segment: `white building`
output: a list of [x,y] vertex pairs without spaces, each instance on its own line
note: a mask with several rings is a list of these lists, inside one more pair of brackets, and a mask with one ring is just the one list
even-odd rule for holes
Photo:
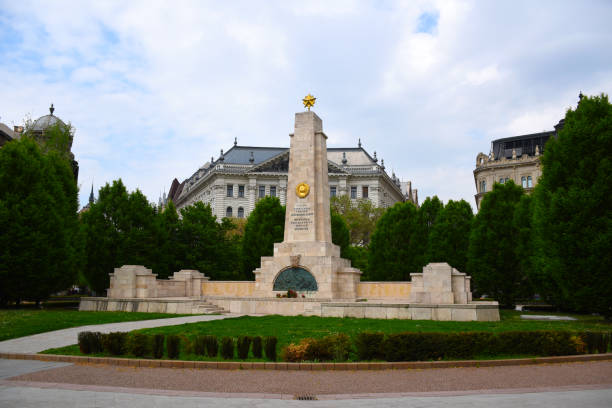
[[[235,140],[234,146],[224,154],[222,149],[219,159],[208,162],[198,169],[192,176],[180,183],[177,179],[173,180],[167,199],[171,199],[179,209],[199,201],[210,205],[214,215],[219,219],[226,217],[245,218],[253,210],[258,199],[268,196],[277,196],[284,206],[286,202],[289,149],[280,147],[259,147],[239,146]],[[349,195],[351,199],[356,200],[364,198],[372,201],[375,206],[388,207],[399,201],[410,201],[418,205],[417,191],[412,189],[410,182],[401,182],[393,173],[390,177],[385,168],[383,160],[379,165],[375,151],[373,158],[359,143],[358,147],[346,148],[327,148],[330,196]]]

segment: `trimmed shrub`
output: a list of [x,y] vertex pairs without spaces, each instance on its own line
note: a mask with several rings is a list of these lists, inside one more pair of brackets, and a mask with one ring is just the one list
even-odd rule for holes
[[233,338],[229,337],[223,337],[221,341],[221,355],[224,359],[228,360],[234,358],[234,342]]
[[305,360],[318,361],[328,361],[332,360],[341,361],[345,361],[348,359],[351,349],[351,342],[349,336],[343,333],[340,333],[328,336],[318,339],[307,339],[307,345],[304,356],[303,356]]
[[78,343],[80,351],[84,354],[98,353],[103,351],[101,339],[101,334],[102,333],[98,332],[85,331],[78,334]]
[[461,359],[472,358],[477,355],[492,355],[515,354],[547,356],[580,354],[585,352],[588,347],[588,341],[584,342],[583,337],[573,332],[565,331],[518,331],[514,332],[489,333],[483,332],[455,333],[403,333],[389,334],[383,342],[382,347],[385,359],[389,361],[416,361],[460,358]]
[[238,358],[244,360],[248,358],[248,355],[252,339],[248,336],[239,336],[237,342],[237,350]]
[[159,359],[163,357],[165,335],[163,334],[156,334],[153,336],[152,349],[152,353],[154,358]]
[[283,348],[281,352],[281,357],[282,361],[291,362],[299,362],[305,360],[306,352],[311,344],[311,342],[314,342],[314,339],[310,338],[306,338],[301,340],[299,344],[292,343]]
[[112,332],[107,334],[102,334],[101,338],[104,351],[112,355],[120,355],[125,354],[126,348],[127,337],[127,333],[123,332]]
[[358,334],[355,340],[355,346],[358,360],[382,360],[384,357],[382,346],[384,338],[384,333],[378,333],[364,332]]
[[599,332],[587,331],[581,334],[581,338],[585,345],[586,352],[590,354],[602,353],[606,353],[608,349],[608,345],[610,341],[610,333],[606,332]]
[[135,333],[130,336],[128,343],[128,349],[131,354],[138,357],[143,357],[149,353],[151,348],[150,345],[150,338],[148,335],[141,333]]
[[206,355],[206,336],[196,336],[193,343],[193,350],[194,354],[201,356],[202,356]]
[[180,337],[176,335],[169,335],[168,334],[166,344],[167,342],[167,352],[168,358],[172,359],[176,359],[179,357],[180,349]]
[[252,338],[252,349],[253,357],[258,358],[262,358],[262,350],[263,352],[262,345],[262,338],[258,336]]
[[217,337],[213,335],[207,335],[205,336],[204,336],[206,348],[206,352],[208,357],[215,357],[218,355],[218,351],[219,347]]
[[277,345],[277,338],[273,336],[269,336],[264,339],[264,349],[266,358],[272,361],[276,361],[277,357],[276,349]]

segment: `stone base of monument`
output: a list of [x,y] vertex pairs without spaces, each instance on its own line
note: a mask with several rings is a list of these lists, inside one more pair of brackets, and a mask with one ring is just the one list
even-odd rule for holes
[[351,267],[349,260],[340,257],[340,248],[336,245],[324,242],[296,242],[290,243],[285,242],[274,244],[274,256],[261,258],[261,267],[254,271],[256,281],[253,295],[257,297],[274,297],[278,294],[286,294],[289,289],[294,290],[301,296],[317,299],[355,299],[357,295],[357,287],[360,281],[361,271]]

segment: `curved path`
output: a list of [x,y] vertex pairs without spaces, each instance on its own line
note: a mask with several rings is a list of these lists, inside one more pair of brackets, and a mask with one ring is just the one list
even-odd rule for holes
[[77,337],[79,332],[86,331],[96,331],[106,333],[116,331],[129,331],[138,329],[155,327],[177,325],[188,323],[217,320],[241,316],[237,314],[227,314],[223,315],[197,315],[181,317],[161,319],[124,322],[82,326],[43,333],[4,341],[0,342],[0,353],[37,353],[50,348],[57,348],[77,344]]

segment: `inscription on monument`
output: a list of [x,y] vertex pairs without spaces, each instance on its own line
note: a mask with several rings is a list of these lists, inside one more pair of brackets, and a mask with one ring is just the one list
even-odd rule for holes
[[309,203],[296,203],[296,204],[290,214],[290,224],[292,228],[296,231],[309,231],[313,223],[314,212]]

